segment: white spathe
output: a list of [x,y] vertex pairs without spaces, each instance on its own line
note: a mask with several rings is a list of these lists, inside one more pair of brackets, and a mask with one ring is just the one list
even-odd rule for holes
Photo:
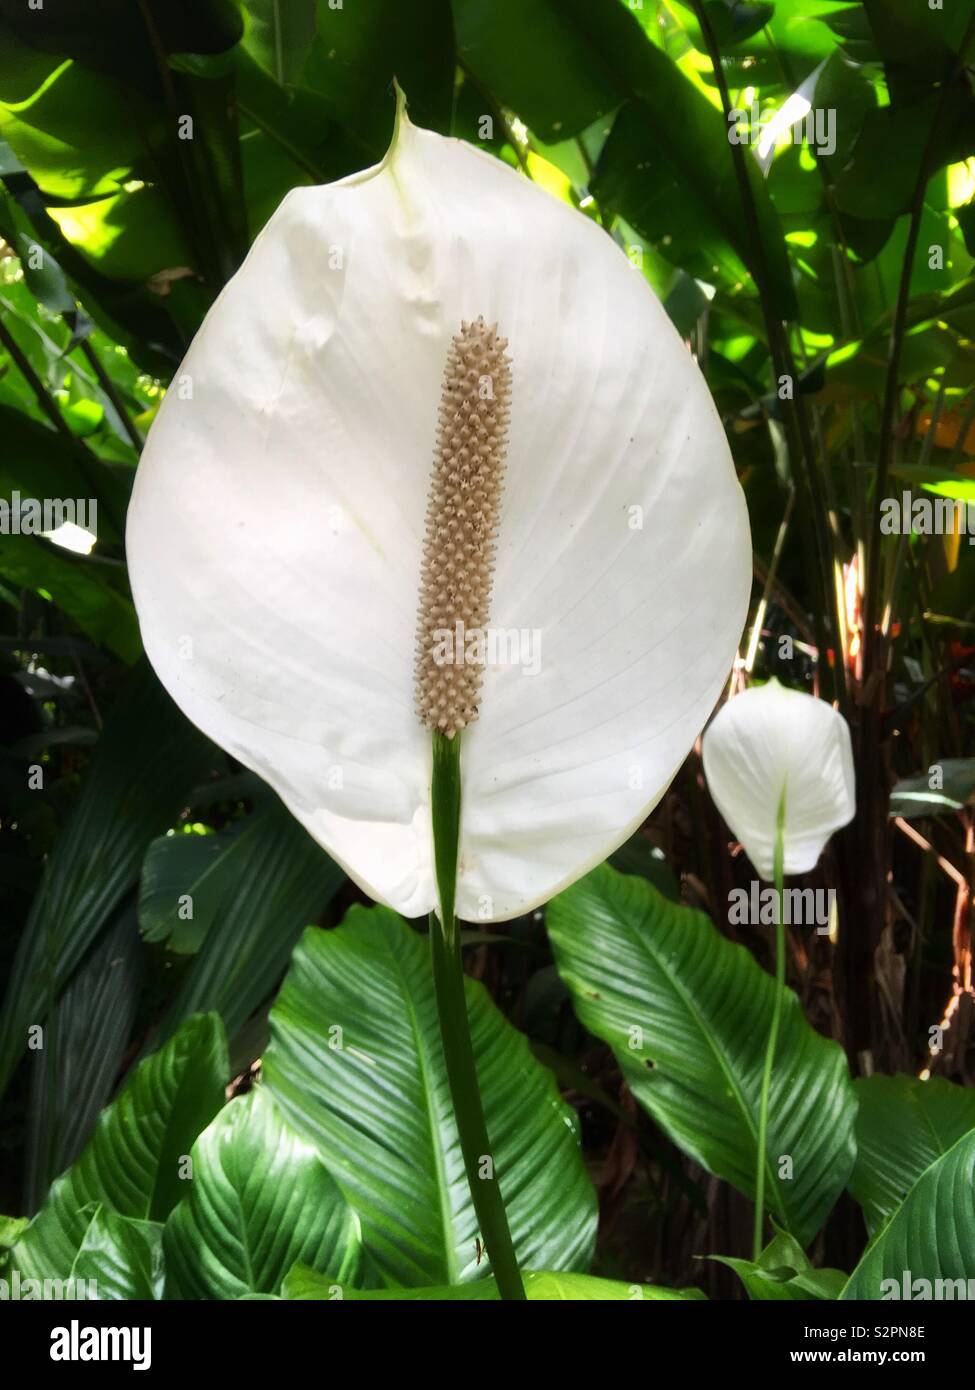
[[707,730],[701,743],[704,771],[713,800],[762,878],[772,881],[779,802],[785,793],[784,846],[784,873],[806,873],[815,866],[831,834],[851,821],[855,813],[855,784],[849,727],[843,717],[826,702],[783,686],[775,678],[764,685],[751,687],[725,703]]
[[458,915],[469,920],[504,920],[538,905],[598,863],[627,837],[664,793],[712,709],[737,649],[751,585],[748,515],[721,424],[699,371],[646,282],[604,231],[488,154],[412,126],[401,110],[393,143],[382,164],[332,185],[297,189],[287,196],[206,318],[159,411],[138,470],[126,531],[132,585],[147,653],[163,684],[192,722],[274,788],[295,816],[369,895],[412,917],[436,907],[430,816],[431,736],[414,714],[414,642],[422,538],[442,376],[449,345],[461,322],[482,315],[509,339],[513,373],[510,447],[501,514],[492,626],[519,635],[520,661],[486,669],[478,720],[463,733]]

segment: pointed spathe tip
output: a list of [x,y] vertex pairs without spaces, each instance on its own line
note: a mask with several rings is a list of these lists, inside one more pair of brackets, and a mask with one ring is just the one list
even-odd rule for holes
[[408,102],[406,94],[395,75],[392,80],[396,103],[396,108],[393,131],[389,150],[389,154],[395,149],[402,130],[412,126],[408,114]]

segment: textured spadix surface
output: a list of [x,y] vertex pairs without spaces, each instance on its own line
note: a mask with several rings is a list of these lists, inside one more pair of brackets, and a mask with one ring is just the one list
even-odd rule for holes
[[851,821],[855,813],[855,782],[849,728],[844,718],[823,700],[786,688],[774,679],[764,685],[750,688],[724,704],[703,737],[702,752],[705,774],[711,795],[733,833],[737,836],[761,877],[772,880],[778,809],[783,792],[785,796],[784,845],[784,873],[793,875],[813,869],[832,833]]
[[498,532],[491,624],[522,660],[489,663],[479,690],[478,720],[462,733],[463,799],[457,908],[465,919],[506,919],[546,899],[615,849],[662,794],[714,705],[734,654],[746,611],[751,561],[747,514],[721,426],[699,371],[646,283],[604,231],[489,155],[414,127],[403,115],[384,163],[334,185],[296,190],[285,199],[203,324],[161,408],[139,467],[126,536],[133,588],[148,654],[163,683],[193,722],[272,785],[302,822],[370,895],[413,917],[435,906],[430,809],[431,736],[414,711],[414,646],[424,522],[445,360],[460,323],[483,316],[511,345],[510,437]]

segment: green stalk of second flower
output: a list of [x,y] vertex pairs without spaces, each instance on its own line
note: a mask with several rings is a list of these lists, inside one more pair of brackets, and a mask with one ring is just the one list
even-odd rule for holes
[[493,1157],[478,1082],[467,1009],[459,926],[454,911],[455,901],[461,801],[460,732],[451,738],[433,731],[432,813],[434,848],[440,915],[431,912],[429,925],[432,964],[447,1074],[471,1196],[491,1265],[502,1300],[524,1300],[526,1296],[517,1261]]
[[767,1163],[767,1133],[771,1080],[785,991],[785,931],[783,910],[785,793],[784,787],[777,810],[773,869],[775,896],[775,988],[773,1010],[765,1056],[761,1086],[757,1151],[753,1237],[753,1259],[757,1262],[762,1251],[763,1239],[765,1182]]

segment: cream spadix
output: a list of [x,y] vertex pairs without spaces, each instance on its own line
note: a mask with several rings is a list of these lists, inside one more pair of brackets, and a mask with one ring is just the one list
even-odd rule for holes
[[745,615],[752,571],[747,514],[720,422],[698,369],[644,279],[602,229],[481,150],[413,127],[401,110],[392,146],[382,164],[333,185],[295,190],[282,203],[204,322],[160,410],[138,470],[126,535],[133,590],[148,654],[161,680],[188,716],[224,748],[267,780],[306,828],[371,896],[413,917],[436,907],[430,804],[431,733],[444,690],[416,649],[428,583],[437,591],[425,530],[432,471],[444,446],[441,393],[463,326],[480,323],[507,339],[510,368],[493,418],[508,440],[494,518],[485,522],[483,563],[494,572],[480,616],[493,640],[451,707],[448,723],[464,727],[457,915],[502,921],[542,902],[612,852],[660,798],[706,720],[731,665]]
[[702,739],[702,759],[709,790],[725,821],[740,841],[760,876],[772,881],[779,806],[783,803],[784,873],[798,875],[814,868],[831,834],[851,821],[855,813],[855,784],[849,728],[844,718],[827,703],[805,693],[788,689],[772,678],[766,685],[751,687],[727,702],[715,717]]
[[[508,421],[511,372],[503,340],[479,318],[475,323],[462,325],[452,342],[445,371],[438,435],[432,473],[422,568],[416,656],[417,707],[424,726],[452,736],[475,719],[484,657],[484,635],[488,622]],[[468,649],[468,634],[478,646]]]

